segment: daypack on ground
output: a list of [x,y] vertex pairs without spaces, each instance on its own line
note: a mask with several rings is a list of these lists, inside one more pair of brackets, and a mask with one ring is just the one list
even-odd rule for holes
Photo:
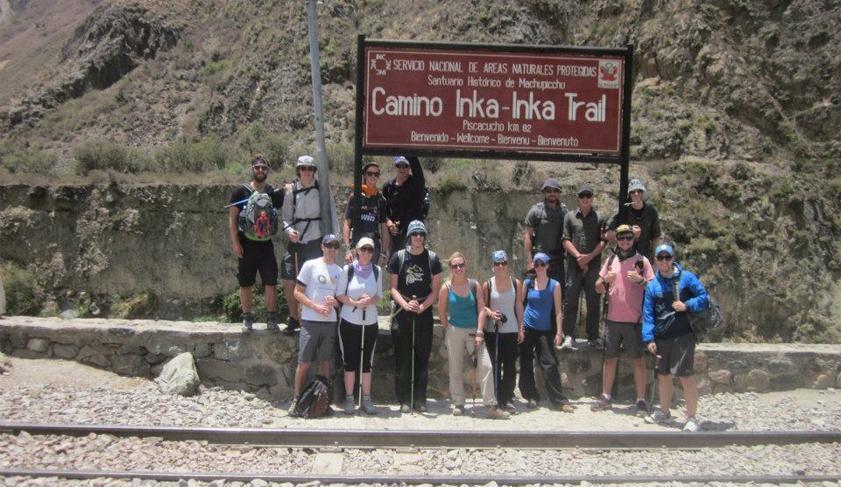
[[239,228],[249,240],[264,241],[269,240],[271,236],[276,234],[278,230],[278,218],[277,211],[274,207],[271,197],[266,193],[255,191],[248,185],[243,185],[250,191],[250,195],[246,203],[245,209],[239,213]]
[[320,375],[316,375],[314,379],[304,389],[298,401],[295,411],[299,417],[310,418],[316,418],[329,414],[330,409],[329,384],[326,378]]

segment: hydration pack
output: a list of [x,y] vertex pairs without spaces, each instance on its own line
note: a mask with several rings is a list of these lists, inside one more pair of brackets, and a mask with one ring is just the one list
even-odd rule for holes
[[239,217],[239,230],[243,232],[247,239],[257,241],[265,241],[270,240],[271,236],[276,234],[278,230],[278,216],[270,195],[266,193],[255,191],[248,185],[242,185],[251,193],[246,203],[245,209],[240,212]]

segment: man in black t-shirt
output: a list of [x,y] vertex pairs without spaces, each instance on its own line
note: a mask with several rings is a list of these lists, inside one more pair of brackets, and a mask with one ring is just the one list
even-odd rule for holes
[[441,286],[440,277],[442,266],[435,252],[425,249],[426,229],[422,222],[415,220],[406,225],[409,238],[409,246],[393,254],[387,268],[391,274],[391,294],[396,311],[393,315],[391,329],[394,346],[396,371],[395,376],[395,392],[403,413],[411,413],[411,408],[423,412],[427,410],[426,403],[429,358],[432,346],[433,330],[433,318],[432,309]]
[[615,239],[615,230],[619,225],[624,224],[631,226],[634,234],[634,249],[654,263],[653,249],[657,247],[662,234],[657,210],[650,204],[645,201],[645,187],[640,179],[634,178],[629,181],[627,208],[613,215],[609,221],[606,237],[609,241]]
[[247,237],[240,225],[240,213],[246,209],[248,199],[255,192],[269,194],[274,210],[279,211],[283,202],[283,192],[274,190],[266,181],[270,168],[267,159],[261,155],[257,155],[252,162],[252,180],[234,190],[230,198],[229,229],[233,255],[238,258],[238,270],[237,277],[240,288],[240,295],[244,329],[249,332],[252,328],[254,319],[253,310],[253,294],[252,287],[255,283],[258,271],[265,290],[265,300],[268,313],[267,328],[272,331],[280,331],[277,322],[277,291],[276,291],[278,268],[270,235],[264,239],[255,239]]
[[343,240],[346,250],[345,259],[346,263],[351,263],[353,259],[353,254],[352,250],[361,238],[368,237],[373,240],[375,246],[372,261],[375,265],[380,265],[380,256],[388,252],[389,239],[390,235],[386,228],[386,203],[384,198],[377,188],[377,181],[380,175],[380,169],[378,164],[371,162],[363,166],[363,184],[361,189],[362,199],[359,229],[353,227],[354,194],[350,196],[345,213],[345,217],[343,221]]
[[392,237],[392,254],[407,246],[407,229],[410,222],[416,220],[422,221],[426,218],[423,212],[425,185],[424,174],[418,158],[398,156],[393,163],[397,172],[395,178],[383,185],[383,195],[386,201],[386,225]]

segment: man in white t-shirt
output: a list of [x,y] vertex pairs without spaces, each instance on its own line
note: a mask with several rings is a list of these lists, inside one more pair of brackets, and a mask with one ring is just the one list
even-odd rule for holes
[[298,275],[294,293],[295,300],[302,304],[301,321],[301,330],[299,336],[299,354],[294,386],[294,396],[289,409],[289,416],[295,416],[295,410],[312,362],[317,360],[320,374],[325,377],[330,377],[330,366],[335,353],[335,345],[337,333],[336,292],[341,269],[334,261],[340,244],[338,238],[331,233],[322,238],[321,248],[323,256],[319,258],[308,260],[304,263]]

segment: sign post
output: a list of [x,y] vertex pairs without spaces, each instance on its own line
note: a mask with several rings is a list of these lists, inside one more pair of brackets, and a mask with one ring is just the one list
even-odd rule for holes
[[[395,155],[401,154],[468,157],[490,159],[523,159],[620,164],[619,210],[623,212],[628,182],[630,120],[633,61],[633,46],[610,48],[435,43],[374,40],[359,36],[357,58],[356,154],[355,201],[360,204],[361,167],[363,154]],[[358,205],[353,212],[356,226],[359,210]]]

